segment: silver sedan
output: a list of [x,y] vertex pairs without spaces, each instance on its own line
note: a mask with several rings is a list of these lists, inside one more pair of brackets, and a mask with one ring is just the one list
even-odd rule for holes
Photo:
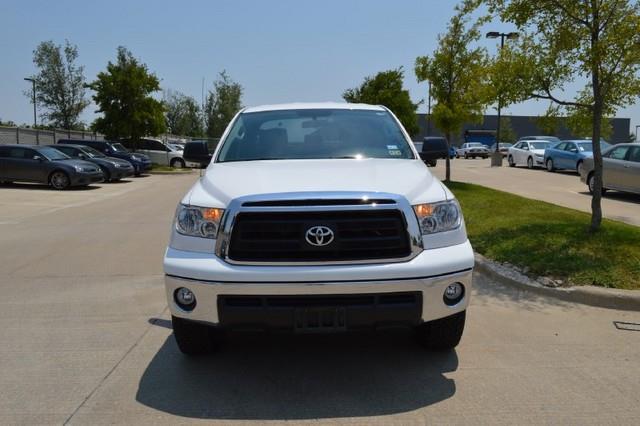
[[[610,147],[603,151],[603,192],[610,189],[620,191],[640,194],[640,144],[636,143],[630,143],[626,144],[618,144]],[[594,163],[592,158],[588,158],[584,160],[582,169],[580,171],[581,181],[587,184],[590,192],[593,193],[594,185]]]

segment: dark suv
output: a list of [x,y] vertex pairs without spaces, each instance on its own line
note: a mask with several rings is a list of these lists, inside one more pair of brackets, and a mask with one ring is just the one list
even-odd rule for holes
[[122,145],[120,143],[107,141],[83,140],[69,139],[60,139],[56,142],[59,144],[72,144],[88,146],[110,157],[113,157],[129,161],[133,165],[134,171],[134,175],[138,176],[144,172],[151,169],[152,164],[150,160],[146,155],[138,153],[131,153]]

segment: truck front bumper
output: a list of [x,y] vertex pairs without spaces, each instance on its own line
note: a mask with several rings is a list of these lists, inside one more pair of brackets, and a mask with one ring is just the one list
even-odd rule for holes
[[[242,325],[244,316],[246,325],[281,328],[294,327],[296,315],[302,310],[317,307],[338,309],[335,314],[346,315],[346,327],[370,325],[374,326],[397,322],[416,324],[446,317],[465,310],[468,306],[472,288],[473,251],[467,241],[458,245],[424,251],[408,262],[389,264],[279,267],[275,266],[238,266],[227,264],[210,253],[190,252],[169,248],[165,257],[165,282],[167,301],[173,316],[223,327]],[[185,286],[195,295],[196,303],[192,310],[182,309],[175,300],[176,290]],[[446,288],[452,283],[461,283],[464,289],[462,298],[453,305],[445,303],[444,294]],[[362,295],[353,306],[348,295]],[[267,310],[270,305],[280,309]]]

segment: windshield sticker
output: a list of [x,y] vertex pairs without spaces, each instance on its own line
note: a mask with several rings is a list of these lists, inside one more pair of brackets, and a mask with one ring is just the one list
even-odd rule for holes
[[389,150],[389,155],[394,156],[401,156],[402,154],[403,153],[399,150]]
[[398,148],[398,146],[396,145],[387,145],[387,149],[390,150],[397,150]]

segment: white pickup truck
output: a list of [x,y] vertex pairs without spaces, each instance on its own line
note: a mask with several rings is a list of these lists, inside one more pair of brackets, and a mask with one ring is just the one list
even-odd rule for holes
[[[462,336],[471,290],[474,259],[459,204],[450,191],[432,175],[418,155],[408,135],[396,117],[385,107],[360,104],[313,103],[277,105],[247,108],[239,112],[226,129],[206,171],[179,203],[164,260],[166,294],[172,315],[173,333],[182,353],[193,355],[209,352],[219,342],[220,330],[282,330],[297,333],[341,332],[363,328],[414,326],[422,343],[431,350],[449,350],[456,346]],[[187,144],[184,154],[186,161],[202,162],[197,144]],[[441,153],[433,151],[435,158],[446,154],[446,145]]]

